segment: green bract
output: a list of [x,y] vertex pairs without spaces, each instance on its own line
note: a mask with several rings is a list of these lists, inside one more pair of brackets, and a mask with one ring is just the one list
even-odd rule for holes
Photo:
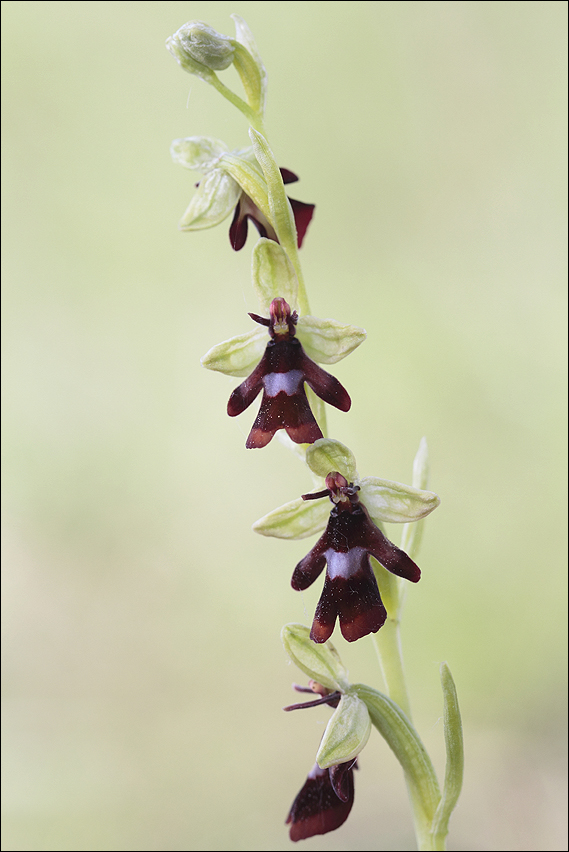
[[327,726],[316,757],[317,764],[323,769],[352,760],[360,753],[368,741],[371,729],[371,722],[368,710],[364,702],[356,695],[349,692],[341,696],[340,702]]
[[346,671],[335,648],[330,641],[320,644],[315,643],[309,638],[310,628],[300,624],[293,623],[283,626],[281,638],[286,651],[292,661],[310,678],[327,688],[333,690],[346,691],[349,686]]
[[[257,108],[261,115],[264,113],[267,89],[267,74],[266,69],[259,54],[258,49],[252,34],[243,18],[233,13],[231,16],[234,22],[236,31],[236,41],[245,48],[256,68],[256,72],[250,74],[258,90],[255,96],[252,96],[252,100],[257,103]],[[242,79],[244,75],[242,74],[236,56],[236,66]],[[248,65],[247,70],[251,71],[251,65]],[[243,55],[240,51],[239,56]],[[250,102],[253,107],[254,103]]]
[[280,243],[289,256],[296,270],[298,270],[297,232],[293,213],[285,189],[280,170],[265,137],[251,126],[249,133],[255,156],[261,167],[268,189],[269,218],[274,228]]

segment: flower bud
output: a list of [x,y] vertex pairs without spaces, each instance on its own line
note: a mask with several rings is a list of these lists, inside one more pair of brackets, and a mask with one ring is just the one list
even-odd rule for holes
[[224,70],[232,64],[235,52],[235,44],[233,39],[219,33],[212,28],[199,21],[193,21],[185,24],[172,36],[167,40],[166,45],[168,49],[184,69],[201,77],[205,70],[213,71]]

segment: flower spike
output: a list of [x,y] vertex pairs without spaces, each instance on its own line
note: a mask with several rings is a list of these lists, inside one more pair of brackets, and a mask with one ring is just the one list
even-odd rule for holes
[[246,443],[246,448],[260,448],[268,444],[279,429],[284,429],[295,443],[312,443],[323,436],[310,408],[304,387],[305,381],[321,399],[343,411],[348,411],[351,405],[350,397],[339,381],[321,368],[306,355],[300,342],[295,336],[298,317],[283,298],[275,298],[270,304],[270,320],[251,314],[253,320],[267,326],[271,339],[260,362],[247,379],[232,392],[227,409],[229,416],[236,416],[248,408],[262,389],[263,395],[260,409]]
[[303,500],[327,495],[334,505],[325,532],[307,556],[296,565],[291,583],[294,590],[303,590],[309,587],[327,566],[324,588],[316,610],[310,637],[316,643],[325,642],[331,635],[338,617],[342,634],[346,640],[352,642],[381,628],[387,616],[370,562],[369,557],[373,555],[389,572],[415,583],[420,579],[420,570],[407,554],[392,544],[372,521],[367,510],[358,497],[359,488],[351,483],[339,472],[331,472],[326,478],[326,492],[312,495],[304,495]]

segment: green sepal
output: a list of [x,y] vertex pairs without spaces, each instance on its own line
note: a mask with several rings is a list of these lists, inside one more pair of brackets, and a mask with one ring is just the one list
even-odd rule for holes
[[217,166],[219,158],[224,154],[229,152],[228,147],[220,140],[211,137],[197,136],[176,139],[171,143],[170,151],[173,161],[188,169],[206,172]]
[[284,626],[281,633],[281,637],[285,650],[292,661],[310,678],[329,689],[345,692],[349,687],[346,671],[334,646],[330,641],[320,644],[315,643],[309,638],[310,628],[295,622]]
[[366,339],[366,331],[362,328],[350,325],[342,324],[332,319],[322,319],[311,316],[301,316],[297,325],[297,334],[308,356],[319,363],[334,364],[348,355]]
[[357,695],[348,692],[343,694],[338,705],[329,721],[322,739],[316,758],[316,763],[323,769],[352,760],[360,753],[368,741],[371,730],[371,722],[369,713],[366,705]]
[[330,502],[326,499],[304,501],[300,497],[270,512],[255,522],[252,527],[254,531],[262,535],[284,539],[302,539],[313,535],[322,532],[326,526],[331,508]]
[[[423,835],[430,830],[433,818],[441,798],[439,786],[433,766],[424,746],[411,722],[395,702],[381,693],[363,684],[355,684],[350,690],[366,704],[372,723],[384,738],[402,766],[409,786],[410,792],[421,820],[421,831]],[[441,848],[428,846],[420,848]]]
[[262,116],[264,113],[266,100],[267,86],[267,72],[261,58],[255,41],[251,32],[243,18],[236,14],[232,14],[231,17],[234,21],[236,32],[236,40],[247,49],[255,63],[259,77],[259,84],[258,111]]
[[211,171],[201,180],[195,193],[179,224],[180,229],[186,231],[205,229],[213,227],[223,221],[235,208],[241,194],[241,188],[231,177],[222,170],[216,168]]
[[324,478],[332,471],[339,471],[349,482],[353,482],[357,477],[356,460],[350,449],[339,441],[327,438],[321,438],[314,442],[308,449],[306,455],[306,461],[311,470],[317,475]]
[[444,704],[444,732],[446,751],[446,766],[442,797],[434,817],[432,830],[433,836],[443,839],[447,836],[449,819],[460,795],[463,781],[464,758],[462,724],[456,689],[448,664],[444,661],[440,667],[441,682],[443,690]]
[[375,477],[365,477],[358,481],[361,490],[359,495],[373,520],[378,522],[399,523],[405,523],[417,521],[425,517],[441,503],[439,497],[432,492],[420,490],[413,487]]
[[238,335],[212,347],[201,359],[202,366],[208,369],[220,372],[235,377],[244,377],[249,375],[258,364],[264,353],[268,338],[265,328]]
[[288,256],[280,244],[265,238],[260,238],[253,249],[252,258],[252,282],[260,303],[263,316],[269,316],[269,306],[274,298],[284,298],[294,312],[297,308],[298,282],[295,270]]

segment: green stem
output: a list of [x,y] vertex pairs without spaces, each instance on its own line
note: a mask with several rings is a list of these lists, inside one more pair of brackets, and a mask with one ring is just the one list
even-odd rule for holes
[[374,642],[380,665],[389,696],[403,711],[411,721],[411,713],[409,697],[405,679],[400,634],[400,621],[389,616],[379,633],[373,634]]
[[264,125],[262,117],[256,112],[241,98],[230,89],[214,74],[208,81],[216,90],[243,113],[252,127],[260,133],[265,135]]
[[[373,560],[373,565],[381,596],[390,614],[379,632],[373,635],[374,643],[389,697],[405,715],[411,728],[411,710],[404,669],[400,632],[400,618],[404,594],[403,581],[388,572]],[[429,772],[422,771],[422,775],[428,779],[428,784],[421,780],[421,774],[416,777],[413,767],[409,768],[402,762],[412,811],[418,850],[445,850],[445,834],[433,833],[433,822],[435,810],[439,804],[441,797],[432,765],[425,751],[425,762],[428,762]]]

